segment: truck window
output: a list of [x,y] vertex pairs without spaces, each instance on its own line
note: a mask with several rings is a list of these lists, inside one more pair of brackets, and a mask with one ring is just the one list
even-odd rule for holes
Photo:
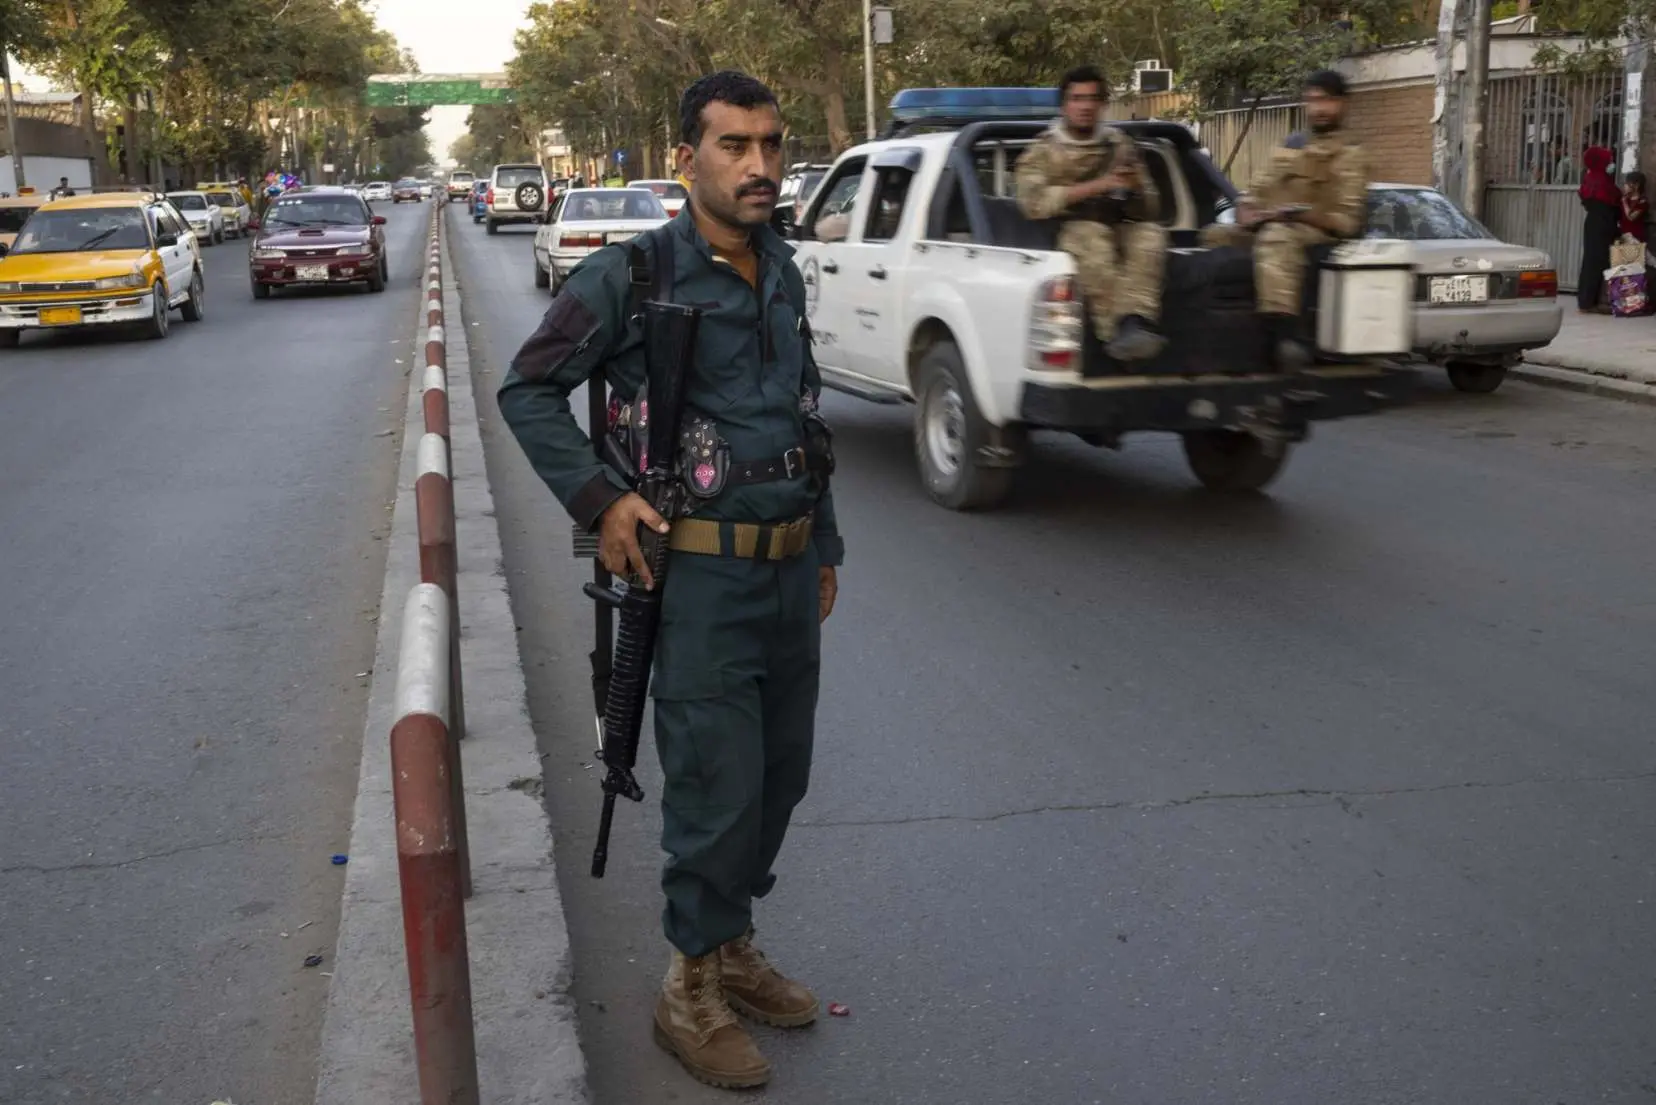
[[820,188],[824,198],[812,214],[811,222],[802,228],[802,238],[826,242],[843,241],[849,234],[851,216],[861,184],[865,160],[861,158],[844,163]]
[[868,221],[861,239],[866,242],[887,241],[895,238],[902,219],[913,176],[906,168],[888,167],[877,171],[874,184],[874,201],[869,206]]

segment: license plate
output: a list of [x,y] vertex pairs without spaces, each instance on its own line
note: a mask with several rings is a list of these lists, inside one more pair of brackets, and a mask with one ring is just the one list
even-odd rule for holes
[[1429,302],[1436,304],[1453,304],[1480,303],[1488,301],[1488,278],[1484,276],[1451,276],[1447,277],[1431,277],[1429,283]]
[[296,267],[296,279],[300,281],[329,281],[329,267],[325,265],[302,265]]
[[605,234],[605,240],[607,244],[623,243],[631,240],[637,237],[637,232],[616,232]]
[[39,311],[39,322],[44,325],[74,325],[82,322],[82,311],[80,307],[60,307],[58,308],[44,308]]

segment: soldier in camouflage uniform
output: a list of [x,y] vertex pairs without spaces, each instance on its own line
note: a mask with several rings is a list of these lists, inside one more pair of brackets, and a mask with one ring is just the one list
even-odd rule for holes
[[606,467],[571,414],[570,392],[608,380],[621,399],[635,397],[644,374],[640,324],[631,314],[631,272],[627,247],[597,250],[564,281],[544,320],[517,355],[498,395],[499,409],[534,467],[579,525],[600,532],[601,560],[614,573],[633,568],[650,582],[637,535],[642,524],[668,535],[672,572],[664,587],[652,685],[655,737],[663,774],[664,931],[673,951],[654,1014],[653,1037],[701,1081],[727,1088],[761,1086],[771,1067],[733,1013],[778,1027],[802,1027],[817,1019],[820,1004],[809,988],[781,974],[753,944],[752,905],[775,885],[774,867],[793,811],[809,785],[818,694],[822,622],[833,609],[844,551],[827,482],[832,466],[817,408],[821,384],[804,315],[804,285],[790,247],[769,228],[781,173],[783,125],[775,97],[762,83],[743,74],[722,71],[695,82],[681,98],[679,164],[691,184],[689,201],[670,224],[647,235],[670,299],[703,309],[687,385],[685,418],[696,441],[718,446],[690,468],[698,505],[694,515],[668,524]]
[[1103,76],[1095,67],[1081,66],[1064,75],[1059,86],[1063,114],[1021,157],[1016,168],[1016,191],[1020,208],[1029,219],[1063,219],[1057,245],[1076,258],[1078,280],[1098,335],[1112,358],[1125,361],[1151,359],[1165,347],[1165,338],[1157,332],[1168,238],[1166,230],[1154,220],[1160,215],[1160,201],[1152,181],[1139,171],[1138,151],[1128,134],[1099,120],[1100,109],[1106,98]]
[[1267,321],[1277,366],[1287,369],[1303,367],[1312,357],[1298,334],[1304,282],[1309,260],[1308,252],[1313,246],[1362,235],[1366,217],[1367,165],[1362,151],[1343,127],[1348,86],[1340,73],[1325,69],[1308,76],[1303,89],[1304,110],[1312,131],[1292,134],[1256,178],[1243,200],[1238,221],[1242,227],[1255,228],[1254,255],[1257,308]]

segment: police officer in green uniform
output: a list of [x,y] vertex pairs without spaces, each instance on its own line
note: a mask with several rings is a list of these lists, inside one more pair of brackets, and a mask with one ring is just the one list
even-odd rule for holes
[[[665,584],[653,682],[655,734],[663,774],[664,930],[673,951],[654,1019],[654,1039],[703,1082],[733,1088],[763,1085],[770,1067],[733,1012],[780,1028],[808,1025],[818,1016],[818,998],[772,966],[754,945],[750,906],[774,886],[773,868],[793,810],[807,791],[819,677],[820,625],[833,609],[843,548],[826,480],[832,467],[817,409],[820,381],[803,315],[804,287],[789,246],[769,229],[781,172],[783,127],[774,93],[752,77],[726,70],[697,80],[680,99],[679,167],[690,183],[690,200],[651,246],[655,262],[669,265],[671,299],[704,311],[686,393],[687,438],[700,443],[687,464],[698,509],[671,526],[671,579]],[[635,395],[644,376],[640,325],[634,314],[637,256],[619,245],[596,252],[569,276],[537,331],[519,351],[498,394],[499,407],[534,467],[579,525],[600,532],[600,557],[611,571],[648,573],[637,540],[640,524],[668,533],[665,522],[603,464],[571,412],[570,394],[600,376],[624,399]]]

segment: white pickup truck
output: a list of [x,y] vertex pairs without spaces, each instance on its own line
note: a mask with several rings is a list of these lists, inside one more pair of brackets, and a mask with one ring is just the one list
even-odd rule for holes
[[1311,421],[1368,413],[1406,400],[1416,375],[1400,365],[1412,342],[1413,275],[1403,244],[1372,240],[1347,243],[1319,258],[1320,271],[1308,282],[1306,326],[1319,354],[1313,368],[1289,377],[1269,369],[1265,334],[1254,312],[1251,259],[1244,250],[1198,247],[1197,232],[1235,204],[1236,192],[1179,123],[1128,123],[1163,199],[1163,218],[1173,240],[1163,303],[1167,350],[1155,360],[1128,366],[1109,361],[1086,322],[1071,257],[1055,249],[1056,226],[1025,220],[1012,197],[1015,160],[1045,124],[1027,119],[979,121],[866,143],[841,154],[791,233],[806,287],[808,316],[825,385],[872,401],[916,404],[914,448],[930,497],[950,509],[988,508],[1005,499],[1034,429],[1069,431],[1094,444],[1116,447],[1124,433],[1151,430],[1178,432],[1195,477],[1215,489],[1256,490],[1271,482]]

